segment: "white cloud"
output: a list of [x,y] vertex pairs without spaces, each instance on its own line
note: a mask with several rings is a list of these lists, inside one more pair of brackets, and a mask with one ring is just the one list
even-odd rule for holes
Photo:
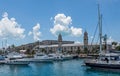
[[54,18],[54,27],[50,29],[50,31],[53,35],[57,36],[60,32],[62,35],[70,35],[78,37],[81,36],[82,32],[82,28],[76,28],[72,26],[69,26],[72,24],[72,20],[70,16],[66,16],[63,14],[57,14]]
[[4,17],[8,17],[8,13],[7,12],[3,12],[5,13],[1,16]]
[[32,35],[32,33],[33,32],[29,31],[28,36]]
[[66,16],[63,14],[57,14],[54,18],[54,24],[57,25],[55,24],[60,24],[64,26],[66,25],[67,27],[70,23],[71,25],[72,20],[70,16]]
[[0,21],[0,37],[3,38],[24,38],[25,37],[24,32],[26,30],[20,27],[20,24],[17,23],[15,19],[16,18],[10,18],[9,20],[8,15],[8,13],[6,12],[1,16],[3,17]]
[[60,33],[63,35],[69,34],[70,33],[70,29],[68,27],[58,24],[56,25],[51,29],[49,30],[53,33],[51,34],[58,35]]
[[80,28],[74,28],[72,25],[71,29],[71,33],[73,37],[74,36],[78,37],[82,35],[82,29]]
[[40,40],[41,32],[39,31],[40,29],[40,24],[38,23],[33,27],[32,31],[29,32],[28,35],[32,35],[33,33],[33,39],[36,41]]

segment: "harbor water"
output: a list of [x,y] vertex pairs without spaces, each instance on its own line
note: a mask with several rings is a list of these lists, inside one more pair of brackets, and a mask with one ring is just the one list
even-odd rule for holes
[[74,59],[76,60],[61,61],[50,63],[32,63],[28,65],[23,65],[25,66],[21,65],[0,65],[0,76],[120,76],[120,72],[115,72],[107,70],[104,71],[104,70],[93,69],[85,66],[83,64],[83,59]]

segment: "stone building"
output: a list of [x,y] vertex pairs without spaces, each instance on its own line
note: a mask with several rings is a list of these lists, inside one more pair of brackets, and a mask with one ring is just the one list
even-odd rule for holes
[[[45,44],[44,42],[44,45],[38,45],[32,49],[39,51],[54,52],[70,52],[75,53],[79,51],[80,52],[86,52],[86,49],[89,53],[91,50],[99,50],[99,45],[97,44],[93,44],[91,49],[91,44],[88,43],[88,35],[87,31],[84,32],[83,43],[75,43],[72,41],[64,41],[62,40],[62,36],[60,33],[58,36],[58,41],[54,40],[51,40],[47,41],[46,39],[47,43],[49,43],[53,41],[57,42],[54,44]],[[110,48],[111,45],[108,45],[109,49],[111,49],[111,46]],[[39,50],[38,48],[39,46]]]

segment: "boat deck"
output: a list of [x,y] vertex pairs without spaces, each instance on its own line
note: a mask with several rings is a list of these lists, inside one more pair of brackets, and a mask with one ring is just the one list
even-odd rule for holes
[[114,64],[112,65],[116,64],[120,65],[120,61],[110,60],[109,62],[105,61],[97,60],[85,60],[85,63],[94,63],[98,64],[96,63],[103,64]]

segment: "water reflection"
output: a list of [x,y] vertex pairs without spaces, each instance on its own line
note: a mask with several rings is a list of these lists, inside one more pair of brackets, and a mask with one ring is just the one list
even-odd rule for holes
[[26,75],[25,69],[29,69],[30,66],[28,65],[6,65],[9,67],[9,71],[11,75],[18,76],[21,72],[22,74],[22,76],[24,76],[25,73]]
[[53,63],[35,63],[30,65],[31,67],[31,72],[32,70],[31,74],[33,74],[30,76],[53,76],[50,74],[53,74],[53,70],[52,66],[53,68]]
[[28,65],[7,65],[11,71],[14,71],[22,69],[27,68],[30,66]]
[[23,66],[25,65],[0,65],[0,76],[120,76],[120,72],[115,72],[108,70],[95,69],[89,68],[85,66],[81,65],[83,64],[83,59],[80,59],[78,60],[62,61],[62,62],[46,63],[32,63],[26,66],[27,65]]
[[92,74],[93,74],[93,76],[95,75],[94,74],[97,76],[120,76],[120,70],[118,69],[119,70],[115,69],[110,69],[98,68],[90,68],[86,67],[85,74],[89,74],[87,75]]

